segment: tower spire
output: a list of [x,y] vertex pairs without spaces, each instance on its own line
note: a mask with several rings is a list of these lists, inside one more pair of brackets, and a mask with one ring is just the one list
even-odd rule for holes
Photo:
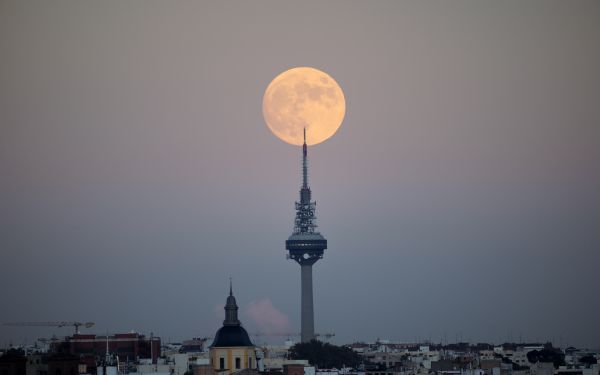
[[304,128],[304,138],[302,158],[302,185],[300,191],[300,198],[299,202],[296,202],[296,216],[295,220],[294,233],[314,233],[317,226],[315,223],[316,219],[315,214],[316,202],[311,202],[311,190],[308,184],[308,162],[306,138],[306,128]]
[[304,128],[304,133],[303,154],[303,183],[302,188],[304,189],[308,189],[308,164],[307,153],[306,132],[306,128]]
[[238,318],[238,307],[235,298],[232,293],[232,281],[230,276],[230,293],[226,301],[226,305],[224,306],[225,314],[225,319],[223,323],[226,326],[236,326],[241,324]]

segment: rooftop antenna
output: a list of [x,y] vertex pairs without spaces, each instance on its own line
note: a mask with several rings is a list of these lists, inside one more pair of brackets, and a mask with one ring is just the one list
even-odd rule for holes
[[105,366],[108,366],[109,362],[110,362],[109,347],[108,330],[106,333],[106,345],[105,362]]

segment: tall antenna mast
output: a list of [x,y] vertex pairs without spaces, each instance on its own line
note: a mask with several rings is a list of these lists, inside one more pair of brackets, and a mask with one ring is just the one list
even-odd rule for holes
[[306,132],[306,128],[304,128],[304,133],[303,154],[303,183],[302,188],[304,189],[308,189],[308,164],[307,153]]

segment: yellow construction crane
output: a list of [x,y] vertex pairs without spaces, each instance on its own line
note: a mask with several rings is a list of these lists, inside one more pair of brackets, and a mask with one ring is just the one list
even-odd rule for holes
[[2,325],[7,326],[26,326],[49,327],[61,327],[70,326],[75,327],[75,335],[80,333],[79,327],[82,326],[86,328],[90,328],[90,327],[94,326],[95,322],[87,322],[83,323],[79,322],[72,322],[65,321],[61,322],[18,322],[2,323]]
[[[251,333],[251,335],[257,337],[257,338],[262,336],[285,337],[291,338],[292,337],[299,337],[301,333],[282,333],[278,332],[274,333],[270,333],[254,332],[256,333]],[[315,333],[315,338],[318,337],[323,337],[327,340],[335,336],[335,333],[325,333],[321,334],[319,333]]]

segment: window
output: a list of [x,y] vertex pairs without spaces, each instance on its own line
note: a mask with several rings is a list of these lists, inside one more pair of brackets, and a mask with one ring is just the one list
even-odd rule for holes
[[248,368],[252,368],[252,359],[250,356],[248,359]]
[[236,369],[240,369],[241,367],[241,361],[239,357],[236,357],[235,360],[235,367]]
[[223,357],[221,357],[219,361],[220,366],[219,367],[220,369],[224,369],[225,367],[225,361]]

